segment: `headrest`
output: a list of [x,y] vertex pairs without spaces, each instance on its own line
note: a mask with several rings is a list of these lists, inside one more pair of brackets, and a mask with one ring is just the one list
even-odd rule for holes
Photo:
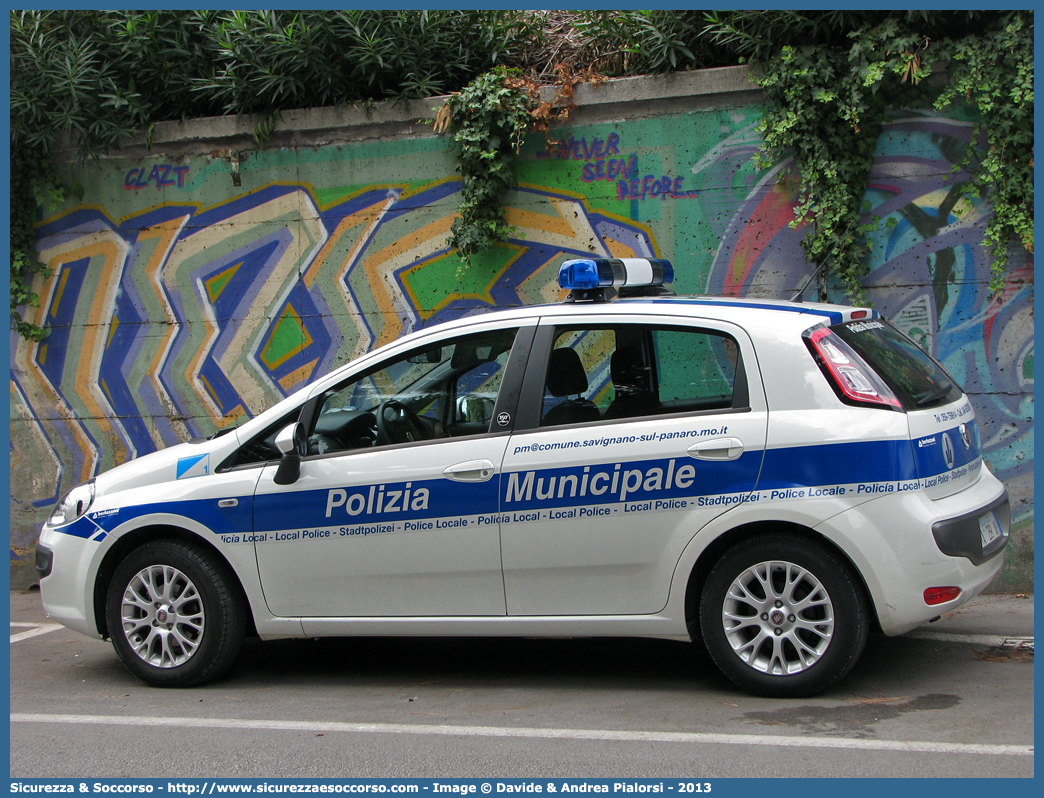
[[552,351],[549,361],[547,377],[547,389],[553,396],[558,397],[583,394],[588,388],[588,380],[579,356],[576,351],[570,348],[559,348]]
[[611,378],[615,387],[643,391],[647,391],[649,387],[649,376],[647,367],[643,364],[639,350],[635,347],[623,347],[614,351],[610,363]]

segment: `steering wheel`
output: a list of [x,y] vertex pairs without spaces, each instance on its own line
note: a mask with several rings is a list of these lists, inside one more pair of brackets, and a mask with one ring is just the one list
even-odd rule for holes
[[377,437],[378,444],[390,444],[410,442],[428,439],[429,434],[417,415],[400,401],[394,399],[390,399],[381,403],[376,411]]

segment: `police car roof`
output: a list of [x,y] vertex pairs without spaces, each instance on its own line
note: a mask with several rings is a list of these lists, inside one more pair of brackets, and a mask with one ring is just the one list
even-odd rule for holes
[[[480,321],[489,321],[494,314],[498,319],[543,317],[547,318],[559,315],[601,315],[662,314],[710,318],[742,324],[743,320],[771,317],[781,324],[785,318],[793,317],[796,326],[802,329],[822,321],[834,324],[860,318],[876,318],[878,314],[871,309],[824,303],[796,302],[784,300],[718,297],[702,295],[667,295],[669,296],[621,298],[606,302],[565,302],[497,310],[477,316],[466,317],[444,324],[463,326]],[[425,330],[445,329],[444,325],[436,325]]]
[[[487,324],[532,321],[540,318],[551,320],[557,317],[598,316],[604,317],[651,316],[697,318],[729,322],[752,331],[769,331],[777,334],[793,332],[797,333],[821,323],[835,324],[859,318],[877,318],[878,314],[870,309],[820,303],[809,303],[780,300],[671,295],[658,297],[621,298],[608,302],[567,302],[502,309],[468,316],[416,330],[387,345],[391,347],[410,346],[428,336],[455,330],[465,331],[470,327]],[[360,363],[384,351],[386,347],[380,347],[352,362]]]

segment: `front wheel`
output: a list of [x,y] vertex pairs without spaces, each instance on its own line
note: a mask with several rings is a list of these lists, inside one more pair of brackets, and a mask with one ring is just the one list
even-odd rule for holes
[[218,677],[232,664],[239,650],[245,627],[245,611],[237,586],[225,567],[199,548],[178,540],[160,540],[148,543],[134,550],[120,563],[109,586],[106,609],[108,628],[114,648],[127,668],[144,681],[154,686],[183,687],[197,685]]
[[705,582],[700,603],[701,630],[708,650],[716,665],[735,683],[753,694],[776,697],[803,697],[815,694],[840,681],[856,663],[865,645],[869,628],[867,602],[849,567],[837,554],[814,542],[794,535],[770,534],[742,541],[726,552],[714,566]]

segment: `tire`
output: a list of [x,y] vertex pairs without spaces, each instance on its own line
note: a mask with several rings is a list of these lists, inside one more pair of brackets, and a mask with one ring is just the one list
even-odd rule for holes
[[129,553],[117,568],[108,589],[106,611],[108,628],[114,648],[127,669],[150,685],[165,687],[190,687],[218,678],[232,665],[239,651],[245,628],[245,608],[238,586],[224,565],[197,547],[179,540],[159,540],[145,544]]
[[700,606],[701,631],[710,656],[721,671],[741,688],[757,695],[773,697],[809,697],[837,683],[849,672],[863,652],[869,631],[868,603],[849,566],[836,554],[813,541],[790,534],[766,534],[743,541],[727,551],[712,568],[702,590]]

